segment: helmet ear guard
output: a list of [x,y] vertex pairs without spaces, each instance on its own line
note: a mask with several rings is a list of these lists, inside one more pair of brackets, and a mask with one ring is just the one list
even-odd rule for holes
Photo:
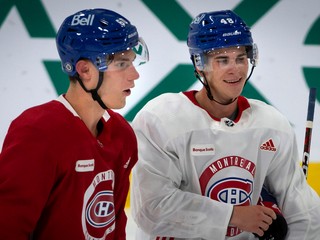
[[192,61],[194,65],[197,70],[202,71],[204,70],[204,67],[205,63],[203,54],[194,54],[196,55],[192,55],[191,58]]
[[252,47],[248,47],[247,50],[248,58],[250,59],[250,63],[251,63],[253,67],[256,67],[258,63],[258,56],[259,58],[258,51],[258,47],[256,43],[253,43]]

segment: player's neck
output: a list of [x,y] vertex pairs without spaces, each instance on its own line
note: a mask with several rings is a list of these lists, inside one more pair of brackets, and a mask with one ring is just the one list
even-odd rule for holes
[[210,113],[213,116],[220,119],[225,117],[229,117],[233,115],[236,111],[237,109],[237,100],[227,105],[223,105],[209,99],[207,95],[207,93],[205,89],[203,89],[196,93],[196,99],[200,106]]
[[70,104],[74,109],[92,134],[95,138],[98,134],[97,129],[97,125],[103,114],[104,114],[105,110],[101,108],[99,104],[95,101],[91,97],[90,93],[83,92],[79,93],[83,89],[71,89],[69,88],[65,96],[65,97]]

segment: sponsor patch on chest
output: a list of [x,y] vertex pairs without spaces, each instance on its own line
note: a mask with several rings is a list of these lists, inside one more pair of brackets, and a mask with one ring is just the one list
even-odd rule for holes
[[190,149],[190,151],[191,155],[195,156],[210,155],[214,155],[215,153],[215,149],[213,145],[214,144],[204,144],[200,145],[192,145]]
[[94,163],[95,163],[94,159],[89,159],[87,160],[79,160],[76,162],[76,166],[75,167],[76,172],[89,172],[94,170]]

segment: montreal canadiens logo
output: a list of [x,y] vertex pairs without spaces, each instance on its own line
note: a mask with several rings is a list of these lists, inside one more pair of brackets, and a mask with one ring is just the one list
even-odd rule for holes
[[[252,186],[252,181],[247,179],[235,178],[227,178],[222,180],[215,183],[209,188],[207,196],[215,200],[226,203],[236,205],[247,206],[251,204]],[[241,230],[234,226],[228,226],[226,236],[231,237],[235,236],[241,233]]]
[[86,217],[90,225],[98,228],[107,226],[114,221],[115,217],[113,198],[113,192],[111,191],[103,191],[98,193],[97,193],[95,197],[92,199],[87,208],[86,213]]
[[228,203],[235,205],[241,205],[245,206],[250,205],[251,201],[252,189],[252,181],[246,179],[234,178],[227,178],[217,182],[209,188],[207,195],[209,197],[212,199],[217,200],[221,202]]

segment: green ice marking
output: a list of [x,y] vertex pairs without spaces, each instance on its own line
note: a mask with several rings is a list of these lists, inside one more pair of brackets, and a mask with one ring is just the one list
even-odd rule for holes
[[66,92],[69,85],[69,80],[67,75],[62,71],[61,66],[61,62],[59,61],[43,61],[43,63],[48,72],[50,77],[53,81],[52,82],[55,88],[58,95],[60,95]]
[[320,103],[320,68],[312,67],[303,67],[303,69],[304,77],[309,88],[317,88],[317,93],[316,98]]
[[[304,77],[309,88],[317,88],[317,94],[316,98],[320,103],[320,66],[318,67],[302,67],[303,73],[304,73]],[[311,27],[305,39],[304,45],[316,45],[320,48],[320,40],[319,36],[320,28],[320,17],[318,17],[318,18]]]
[[[0,25],[1,27],[12,8],[16,7],[20,15],[29,34],[33,38],[55,38],[55,31],[53,26],[40,0],[0,0]],[[65,92],[68,83],[68,79],[66,79],[65,83],[62,80],[62,73],[60,60],[56,62],[52,61],[43,61],[44,64],[49,74],[51,80],[58,94]],[[65,73],[63,77],[66,77]]]
[[188,32],[188,27],[192,19],[184,10],[175,0],[141,0],[158,18],[179,41],[186,41],[187,36]]
[[14,7],[16,7],[25,25],[30,36],[36,38],[55,38],[55,31],[40,0],[0,0],[0,26],[2,25],[10,11]]
[[276,5],[281,0],[243,0],[232,10],[239,15],[245,21],[248,26],[252,27],[256,22]]
[[309,45],[320,45],[320,39],[319,35],[320,31],[320,17],[318,17],[318,18],[311,27],[306,37],[304,44]]
[[246,84],[243,90],[242,95],[247,97],[248,98],[256,99],[259,100],[263,101],[267,103],[269,103],[267,99],[263,96],[263,94],[258,91],[250,82],[250,79]]

